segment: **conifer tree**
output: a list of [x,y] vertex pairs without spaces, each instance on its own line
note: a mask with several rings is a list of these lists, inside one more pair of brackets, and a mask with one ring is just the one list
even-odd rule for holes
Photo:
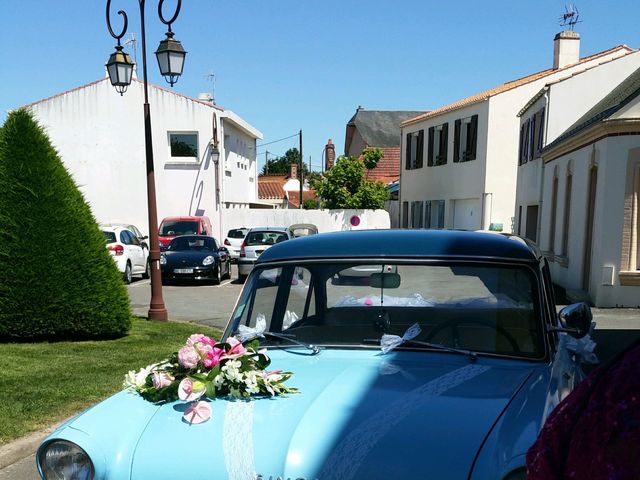
[[105,240],[84,198],[42,129],[27,110],[18,110],[10,113],[0,132],[0,340],[42,340],[108,338],[124,335],[130,327],[131,317],[128,296],[121,277],[105,246]]

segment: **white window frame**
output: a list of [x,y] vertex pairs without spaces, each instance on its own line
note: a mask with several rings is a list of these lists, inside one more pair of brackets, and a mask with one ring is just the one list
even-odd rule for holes
[[[167,132],[167,138],[168,158],[170,162],[175,163],[198,163],[200,154],[199,133],[198,131],[187,131],[171,130]],[[172,151],[171,140],[173,135],[195,135],[196,139],[196,157],[188,156],[173,156]]]

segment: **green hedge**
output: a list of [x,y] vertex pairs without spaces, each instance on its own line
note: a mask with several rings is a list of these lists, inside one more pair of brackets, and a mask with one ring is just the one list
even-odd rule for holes
[[131,324],[131,314],[127,292],[119,273],[105,246],[104,237],[82,195],[44,132],[28,111],[19,110],[10,113],[0,132],[0,339],[12,341],[105,338],[125,335]]

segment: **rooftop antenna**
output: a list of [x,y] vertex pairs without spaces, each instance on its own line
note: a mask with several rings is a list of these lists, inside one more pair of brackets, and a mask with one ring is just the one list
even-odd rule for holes
[[131,44],[133,49],[134,59],[134,61],[137,65],[137,43],[136,34],[134,33],[129,33],[124,42],[124,46]]
[[215,75],[211,69],[209,73],[204,76],[206,81],[211,83],[211,94],[212,102],[214,105],[216,104],[215,99]]
[[565,6],[565,12],[559,18],[559,24],[562,26],[569,26],[570,30],[574,32],[575,25],[582,22],[578,20],[579,16],[579,12],[575,4],[569,4]]

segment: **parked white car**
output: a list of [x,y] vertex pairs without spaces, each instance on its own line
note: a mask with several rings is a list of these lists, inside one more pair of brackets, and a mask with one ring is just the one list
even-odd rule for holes
[[230,229],[227,234],[227,236],[224,241],[224,246],[228,249],[230,257],[233,261],[237,261],[240,255],[241,247],[246,235],[249,231],[249,228],[242,228]]
[[285,227],[260,227],[250,229],[243,241],[238,262],[238,280],[244,281],[253,268],[256,261],[262,253],[273,245],[291,239],[291,234],[289,229]]
[[117,265],[119,270],[123,275],[124,282],[127,284],[131,283],[132,275],[140,275],[144,278],[149,278],[150,274],[150,268],[148,258],[148,249],[143,248],[136,234],[129,230],[120,226],[111,226],[103,225],[101,227],[107,244],[107,248]]

